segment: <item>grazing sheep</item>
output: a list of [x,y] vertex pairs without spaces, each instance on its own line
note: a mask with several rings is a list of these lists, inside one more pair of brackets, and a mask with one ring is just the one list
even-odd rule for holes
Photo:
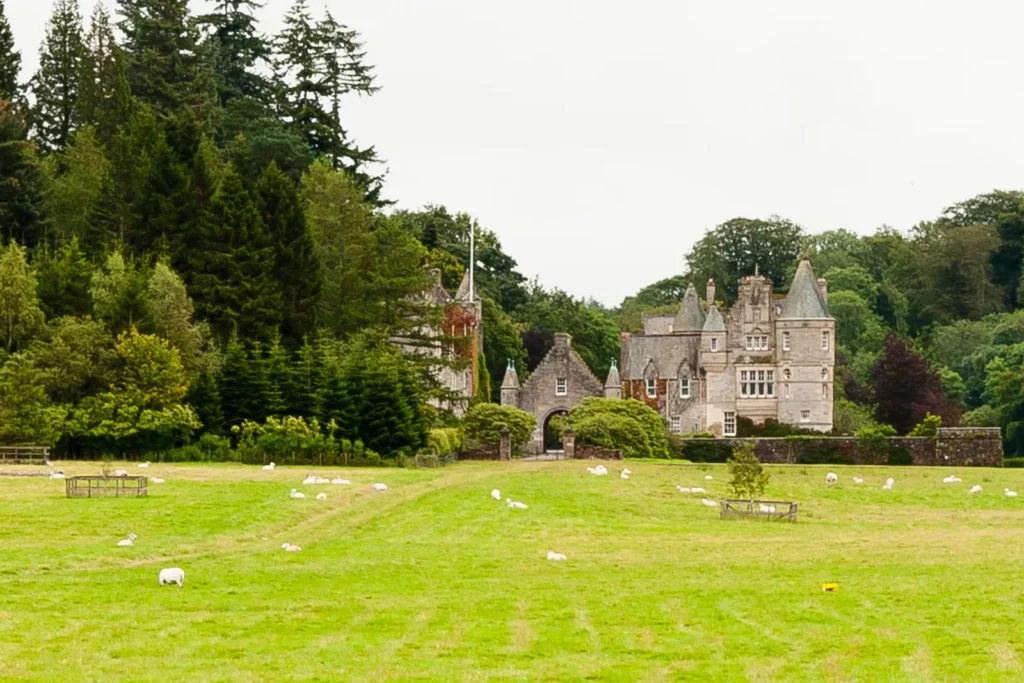
[[325,500],[328,498],[327,497],[326,493],[322,492],[316,495],[316,500]]
[[632,475],[632,471],[631,470],[627,468],[623,468],[622,472],[628,475]]
[[166,585],[177,584],[179,588],[182,588],[185,576],[184,571],[180,568],[169,568],[163,569],[159,572],[159,585],[162,586]]
[[619,478],[627,480],[630,478],[629,473],[628,475],[626,471],[622,471]]
[[547,552],[547,559],[551,561],[564,561],[567,559],[566,555],[552,551]]
[[858,477],[853,477],[852,480],[854,484],[861,484],[865,481],[862,478]]
[[1004,488],[1004,495],[1008,497],[1017,497],[1017,492],[1009,489],[1008,488]]
[[311,474],[306,477],[302,482],[303,485],[312,485],[316,484],[317,478],[316,476]]
[[607,470],[604,465],[599,465],[593,468],[587,466],[587,471],[595,475],[599,476],[607,474]]
[[982,492],[982,486],[978,485],[975,485],[969,490],[969,494],[977,494]]
[[321,485],[329,484],[331,482],[326,478],[320,477],[316,477],[314,484]]
[[699,493],[701,494],[706,493],[705,489],[701,487],[691,487],[691,493]]
[[49,477],[51,479],[65,479],[65,476],[63,472],[55,472],[51,470]]
[[759,503],[759,511],[763,513],[776,513],[776,506],[769,504]]
[[838,475],[832,472],[828,472],[826,476],[826,483],[829,487],[834,484],[838,481]]
[[152,483],[157,484],[161,484],[166,483],[164,479],[160,477],[152,477],[148,480]]
[[713,479],[712,475],[707,475],[703,478],[706,480],[710,480],[709,481]]
[[300,492],[293,488],[291,490],[290,497],[294,499],[304,499],[305,495],[301,492]]
[[712,500],[706,499],[702,499],[702,504],[708,507],[712,507],[716,508],[720,507],[718,502]]
[[501,499],[501,494],[499,489],[493,489],[490,494],[492,498],[496,501],[500,501]]
[[942,480],[944,484],[949,484],[962,482],[962,479],[954,475],[951,475],[946,477]]
[[147,462],[140,463],[136,466],[139,468],[149,468],[151,463],[149,461],[145,461]]
[[276,466],[274,462],[272,461],[267,465],[263,466],[262,469],[264,471],[272,471],[274,470]]
[[134,533],[130,533],[126,539],[121,540],[117,542],[117,547],[125,547],[132,546],[134,540],[138,537]]
[[386,484],[380,483],[376,483],[372,485],[374,489],[379,492],[385,492],[388,490],[388,486]]
[[332,484],[337,485],[346,485],[350,484],[350,480],[339,478],[341,477],[335,477],[331,482]]
[[281,548],[288,552],[297,552],[301,550],[301,547],[299,546],[287,543],[283,543]]
[[510,498],[506,498],[507,508],[522,509],[524,510],[529,508],[527,505],[521,502],[511,500]]
[[121,469],[116,469],[113,474],[114,477],[127,477],[129,473],[125,470]]
[[680,493],[688,493],[686,494],[692,493],[692,489],[689,487],[684,487],[677,485],[676,488]]

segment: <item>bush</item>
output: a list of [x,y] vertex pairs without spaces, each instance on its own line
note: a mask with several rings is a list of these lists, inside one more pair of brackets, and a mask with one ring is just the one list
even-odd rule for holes
[[464,437],[461,429],[456,428],[439,428],[429,430],[428,435],[427,446],[435,455],[444,455],[461,450],[463,445]]
[[1001,427],[1001,421],[999,411],[989,405],[982,405],[982,406],[965,414],[961,420],[961,425],[967,427]]
[[881,464],[888,462],[889,456],[889,446],[888,439],[896,434],[895,428],[885,424],[872,427],[861,428],[856,434],[860,447],[870,463]]
[[900,446],[893,446],[889,451],[887,460],[887,464],[891,466],[908,466],[913,465],[913,456],[907,448]]
[[820,439],[807,439],[806,443],[800,444],[796,460],[797,464],[854,464],[853,455],[841,445]]
[[749,418],[737,415],[737,437],[742,438],[762,437],[779,438],[796,435],[815,435],[814,431],[778,422],[775,418],[768,418],[760,425],[756,424]]
[[732,457],[734,449],[727,441],[709,440],[699,442],[688,442],[683,445],[682,454],[682,458],[696,463],[700,462],[711,463],[725,463]]
[[534,417],[528,413],[513,407],[494,404],[476,404],[469,410],[463,420],[463,427],[466,438],[490,445],[499,443],[502,429],[506,427],[509,431],[513,450],[518,451],[529,439],[536,425]]
[[230,441],[228,438],[207,433],[201,436],[194,446],[203,453],[203,461],[218,462],[222,462],[234,460],[230,445]]
[[914,427],[908,434],[909,437],[935,437],[937,434],[937,430],[942,424],[942,417],[926,413],[925,417],[920,424]]
[[756,497],[762,495],[770,477],[756,457],[752,445],[744,444],[736,449],[735,453],[728,461],[728,467],[731,478],[729,486],[736,497],[751,500]]
[[568,421],[575,432],[577,443],[622,451],[624,457],[640,457],[669,458],[671,454],[666,426],[658,413],[640,401],[588,397],[570,411]]
[[1024,458],[1004,458],[1003,466],[1006,468],[1024,468]]

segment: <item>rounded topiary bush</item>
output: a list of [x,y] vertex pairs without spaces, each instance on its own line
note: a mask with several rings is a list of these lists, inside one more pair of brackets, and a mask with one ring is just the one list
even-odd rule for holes
[[576,443],[621,451],[624,457],[670,458],[670,448],[666,424],[655,411],[640,401],[588,397],[569,412],[568,422],[576,433]]
[[489,403],[481,403],[472,407],[463,419],[463,430],[467,438],[484,444],[499,444],[501,431],[504,427],[509,430],[512,447],[516,451],[529,439],[536,425],[536,421],[533,416],[517,408]]

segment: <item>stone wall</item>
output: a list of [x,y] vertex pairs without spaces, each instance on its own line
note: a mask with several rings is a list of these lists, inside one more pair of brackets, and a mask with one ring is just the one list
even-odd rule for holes
[[1003,463],[1002,441],[999,429],[978,429],[940,429],[937,438],[917,437],[895,437],[887,439],[885,448],[873,448],[854,437],[743,438],[723,439],[683,439],[683,457],[691,460],[712,457],[716,460],[724,460],[728,455],[729,450],[745,444],[753,445],[755,454],[763,464],[836,464],[869,465],[904,464],[936,466],[968,466],[1001,467]]
[[492,444],[490,445],[484,445],[473,448],[458,453],[458,460],[490,460],[497,461],[500,459],[499,444]]
[[615,450],[605,449],[597,447],[576,445],[572,459],[597,460],[622,460],[622,456],[621,451]]

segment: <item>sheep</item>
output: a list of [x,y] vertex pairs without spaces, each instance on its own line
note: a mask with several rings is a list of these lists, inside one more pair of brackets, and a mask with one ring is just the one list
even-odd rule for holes
[[828,472],[826,476],[826,483],[829,487],[834,484],[838,481],[838,475],[832,472]]
[[304,493],[300,492],[293,488],[291,490],[290,497],[294,499],[304,499],[305,497]]
[[1009,489],[1008,488],[1004,488],[1004,492],[1005,496],[1010,497],[1017,497],[1017,492]]
[[692,492],[692,489],[689,487],[684,487],[677,485],[676,488],[680,493],[686,493],[688,494]]
[[892,478],[888,478],[882,488],[884,490],[891,490],[893,487],[894,483],[894,479]]
[[147,462],[140,463],[136,466],[139,468],[149,468],[151,463],[149,461],[145,461]]
[[944,484],[949,484],[962,482],[962,479],[954,475],[951,475],[946,477],[942,480]]
[[302,482],[303,485],[312,485],[316,484],[317,478],[316,476],[311,474],[306,477]]
[[769,504],[759,503],[759,511],[763,513],[776,513],[776,506]]
[[57,472],[51,470],[49,476],[50,479],[65,479],[64,473],[59,471]]
[[299,546],[287,543],[283,543],[281,548],[287,552],[297,552],[301,550],[301,547]]
[[184,571],[180,568],[169,568],[163,569],[159,572],[159,585],[162,586],[166,585],[177,584],[179,588],[182,588],[185,576]]
[[327,479],[322,477],[316,477],[314,484],[321,485],[329,484],[331,482]]
[[712,507],[716,508],[720,507],[718,502],[712,500],[706,499],[702,499],[702,504],[708,507]]
[[509,498],[506,498],[507,508],[522,509],[524,510],[529,508],[527,505],[521,502],[515,501]]
[[853,477],[852,480],[854,484],[863,484],[864,480],[862,478],[858,477]]
[[113,474],[114,477],[127,477],[129,473],[125,470],[121,469],[116,469]]
[[628,475],[632,475],[632,471],[631,470],[627,468],[623,468],[622,472]]
[[332,484],[337,485],[346,485],[350,484],[350,480],[339,478],[341,477],[335,477],[331,482]]
[[591,474],[601,476],[607,474],[607,470],[604,465],[599,465],[593,468],[589,467],[586,468]]
[[53,467],[53,462],[51,462],[48,458],[44,458],[44,465],[47,467]]
[[547,559],[551,561],[564,561],[567,559],[566,555],[552,551],[547,552]]
[[327,497],[326,493],[322,492],[321,492],[316,495],[316,500],[325,500],[328,498]]
[[117,547],[128,547],[133,545],[133,541],[137,538],[137,535],[131,532],[126,539],[121,540],[117,542]]
[[492,489],[490,496],[496,501],[500,501],[501,499],[501,495],[500,490],[495,488],[496,489]]
[[157,484],[161,484],[166,483],[164,479],[160,477],[152,477],[148,480],[152,483]]
[[704,479],[709,481],[713,479],[712,475],[709,474],[704,477]]
[[276,467],[275,463],[272,461],[267,465],[263,466],[262,469],[264,471],[274,471],[275,467]]
[[701,494],[706,493],[705,489],[701,487],[691,487],[691,493],[699,493]]
[[630,478],[629,473],[628,475],[626,471],[622,471],[624,472],[621,472],[620,477],[622,479],[627,480]]
[[374,489],[379,492],[385,492],[388,490],[388,486],[386,484],[380,483],[376,483],[372,485]]
[[982,486],[978,485],[974,485],[969,491],[969,494],[974,495],[982,492]]

